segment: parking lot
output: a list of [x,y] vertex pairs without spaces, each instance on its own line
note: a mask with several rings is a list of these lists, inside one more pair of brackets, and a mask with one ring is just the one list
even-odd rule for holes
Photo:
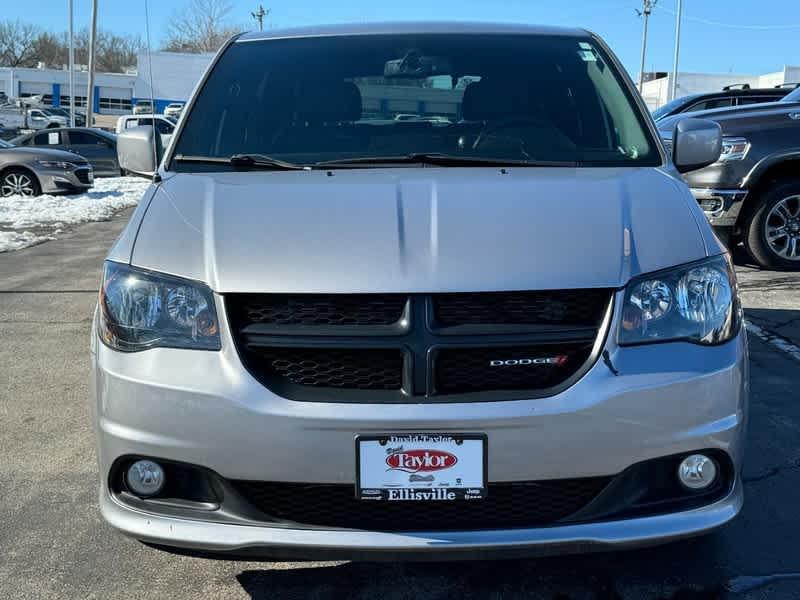
[[800,596],[800,556],[795,545],[800,536],[800,445],[796,442],[800,433],[800,354],[795,344],[800,344],[800,274],[757,271],[737,255],[742,293],[752,329],[752,407],[745,475],[746,503],[742,516],[714,536],[645,551],[519,561],[407,564],[323,563],[233,563],[182,557],[159,552],[117,534],[101,521],[97,510],[94,442],[87,402],[88,335],[102,258],[129,216],[127,210],[110,221],[82,225],[52,242],[0,255],[0,448],[0,598],[186,597],[191,598],[545,598],[549,599],[686,598],[787,598]]

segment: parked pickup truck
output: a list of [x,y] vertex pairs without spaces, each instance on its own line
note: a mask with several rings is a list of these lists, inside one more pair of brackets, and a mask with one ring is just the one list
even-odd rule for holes
[[6,128],[27,129],[32,129],[36,130],[41,129],[63,127],[67,127],[67,118],[62,115],[51,112],[48,108],[40,107],[24,109],[18,106],[9,104],[4,106],[0,106],[0,124]]
[[732,108],[685,113],[664,119],[657,123],[662,138],[669,147],[676,124],[684,118],[700,118],[714,120],[721,126],[723,134],[723,150],[719,161],[707,167],[686,173],[684,178],[721,239],[733,245],[741,240],[754,260],[764,268],[800,269],[800,89],[796,89],[779,101]]

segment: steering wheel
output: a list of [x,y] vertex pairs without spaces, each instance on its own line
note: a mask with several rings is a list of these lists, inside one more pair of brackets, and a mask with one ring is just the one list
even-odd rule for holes
[[508,135],[502,136],[497,134],[505,130],[513,128],[519,128],[535,126],[542,127],[551,127],[551,124],[542,119],[534,117],[516,117],[518,118],[505,119],[488,126],[481,132],[475,141],[472,146],[472,150],[478,150],[492,137],[501,138],[518,141],[520,145],[520,152],[530,159],[530,157],[526,150],[524,141],[521,137]]

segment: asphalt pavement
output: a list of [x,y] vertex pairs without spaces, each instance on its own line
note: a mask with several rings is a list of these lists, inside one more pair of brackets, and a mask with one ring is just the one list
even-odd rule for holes
[[379,564],[337,562],[269,563],[216,561],[164,554],[118,534],[101,521],[97,508],[97,475],[93,433],[88,410],[88,336],[102,259],[127,218],[127,212],[108,222],[83,225],[53,242],[0,256],[0,598],[369,598],[373,599],[540,598],[552,600],[767,598],[800,598],[800,368],[800,274],[763,272],[749,265],[740,251],[735,254],[751,334],[752,368],[752,403],[745,477],[746,503],[740,517],[710,537],[634,552],[495,562]]

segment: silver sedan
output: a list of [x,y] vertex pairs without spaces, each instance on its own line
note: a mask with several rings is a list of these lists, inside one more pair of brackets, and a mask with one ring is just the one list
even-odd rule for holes
[[66,193],[80,193],[92,188],[94,177],[91,165],[82,157],[69,152],[37,148],[19,148],[0,140],[0,196],[5,197],[14,195],[35,196],[45,193],[49,194]]

